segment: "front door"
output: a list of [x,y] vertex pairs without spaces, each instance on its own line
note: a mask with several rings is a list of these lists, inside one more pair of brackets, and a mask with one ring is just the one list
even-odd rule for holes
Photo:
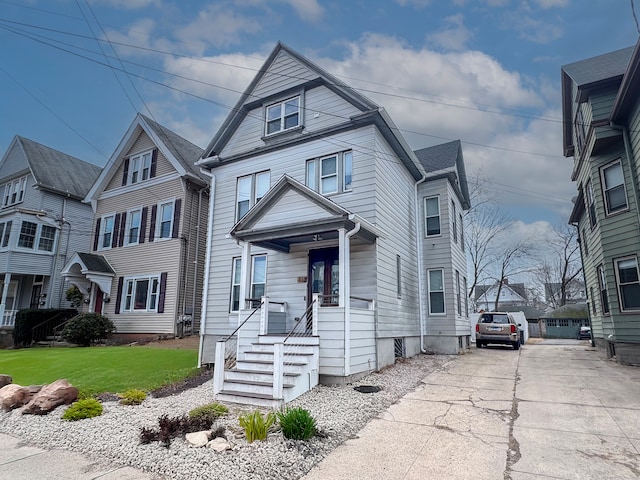
[[35,308],[39,308],[41,299],[42,289],[42,284],[34,284],[32,287],[31,297],[30,302],[30,308],[34,309]]
[[321,295],[320,306],[337,306],[339,302],[339,263],[338,258],[339,252],[338,247],[333,247],[329,248],[309,250],[308,298],[308,303],[312,303],[313,294],[317,293]]
[[100,314],[102,314],[103,304],[103,293],[99,286],[94,284],[95,295],[94,312]]

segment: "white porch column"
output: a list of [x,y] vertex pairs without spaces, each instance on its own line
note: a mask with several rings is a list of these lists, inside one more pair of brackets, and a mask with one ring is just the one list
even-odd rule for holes
[[[346,236],[346,232],[344,228],[338,229],[339,239],[339,260],[338,258],[339,266],[339,307],[344,308],[348,299],[346,296],[347,278],[349,257],[348,253],[348,242]],[[325,281],[329,281],[326,278]]]
[[4,317],[6,309],[6,300],[11,279],[11,273],[7,272],[4,276],[4,282],[1,300],[0,305],[0,325],[4,325]]
[[266,335],[268,330],[268,324],[269,302],[268,297],[264,296],[261,299],[260,323],[259,328],[259,335]]
[[342,227],[339,231],[339,276],[340,298],[339,306],[344,308],[344,372],[345,376],[350,375],[351,342],[350,321],[350,240],[348,235]]
[[250,290],[251,255],[251,242],[245,242],[243,246],[241,265],[241,279],[240,288],[239,311],[247,308],[245,299],[248,297]]

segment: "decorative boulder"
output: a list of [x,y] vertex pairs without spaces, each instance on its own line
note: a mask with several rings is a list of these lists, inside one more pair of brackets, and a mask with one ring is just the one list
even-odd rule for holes
[[60,379],[48,385],[43,386],[40,390],[26,406],[22,413],[27,414],[43,415],[48,413],[57,407],[64,404],[70,404],[76,400],[78,395],[78,389],[74,387],[65,379]]
[[217,437],[209,442],[208,441],[207,447],[217,452],[222,452],[227,450],[231,450],[233,448],[229,441],[222,437]]
[[9,384],[0,388],[0,408],[4,411],[8,411],[22,406],[28,403],[33,398],[33,394],[28,387],[24,387],[17,384]]
[[204,447],[209,441],[209,436],[211,435],[211,431],[197,431],[199,432],[188,433],[185,435],[185,439],[190,446],[195,447]]
[[9,375],[4,374],[0,374],[0,388],[1,388],[12,383],[13,381],[12,377]]

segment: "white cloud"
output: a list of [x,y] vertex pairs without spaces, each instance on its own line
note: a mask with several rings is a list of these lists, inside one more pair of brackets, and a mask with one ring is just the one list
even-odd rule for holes
[[441,47],[447,50],[461,50],[465,48],[468,42],[473,36],[473,32],[466,28],[464,24],[464,19],[462,14],[457,14],[444,19],[445,26],[440,30],[432,34],[427,35],[427,40],[432,43]]
[[554,8],[565,7],[569,6],[569,0],[533,0],[535,4],[539,6],[544,9]]
[[109,5],[113,7],[129,9],[129,10],[145,8],[150,6],[161,7],[162,5],[161,0],[100,0],[96,3],[99,3]]
[[322,19],[325,10],[320,5],[317,0],[284,0],[284,2],[290,5],[301,19],[308,22],[316,22]]
[[416,8],[423,8],[431,4],[431,0],[395,0],[395,2],[401,6],[412,6]]

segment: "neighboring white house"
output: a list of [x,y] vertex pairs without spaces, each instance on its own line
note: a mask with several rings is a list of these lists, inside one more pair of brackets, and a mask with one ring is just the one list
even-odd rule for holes
[[[340,384],[393,363],[396,357],[413,356],[423,350],[453,354],[469,347],[469,324],[464,292],[464,265],[462,211],[470,207],[460,145],[415,155],[383,109],[287,46],[277,45],[206,149],[198,165],[211,172],[212,190],[201,333],[200,363],[216,363],[214,387],[219,398],[272,405],[289,400],[320,381]],[[234,370],[222,372],[224,360],[238,361]]]
[[500,290],[499,296],[498,309],[501,310],[508,307],[526,305],[527,299],[525,285],[522,283],[510,283],[505,278],[500,289],[498,282],[491,285],[477,285],[475,291],[475,298],[476,306],[478,310],[482,309],[486,311],[491,311],[495,310],[495,304],[498,294],[498,290]]

